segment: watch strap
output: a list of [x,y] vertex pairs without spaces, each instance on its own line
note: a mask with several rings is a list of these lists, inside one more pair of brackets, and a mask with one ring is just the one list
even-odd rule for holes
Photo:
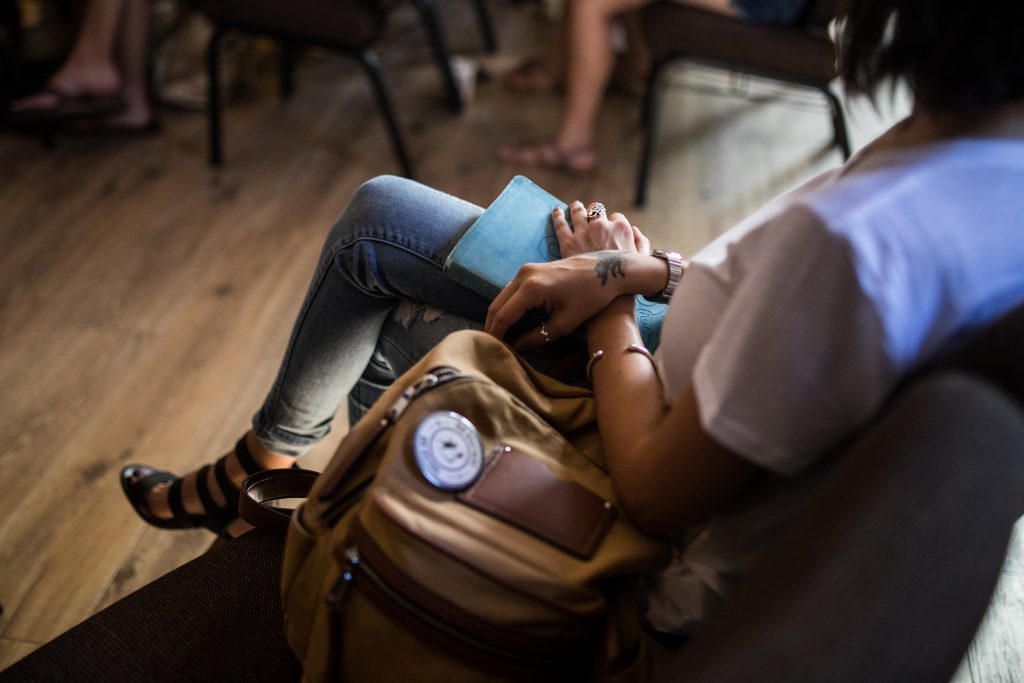
[[651,301],[658,303],[667,303],[672,297],[679,285],[688,262],[678,252],[656,249],[651,252],[654,257],[661,259],[665,261],[669,269],[668,280],[665,287],[659,295],[653,298],[644,297]]

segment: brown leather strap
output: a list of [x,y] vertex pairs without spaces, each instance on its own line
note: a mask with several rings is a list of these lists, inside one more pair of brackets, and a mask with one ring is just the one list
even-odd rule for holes
[[294,509],[278,507],[268,504],[273,501],[292,498],[306,498],[320,473],[314,471],[301,469],[287,469],[283,470],[267,470],[251,476],[243,482],[239,502],[239,515],[246,522],[259,530],[276,533],[286,533]]

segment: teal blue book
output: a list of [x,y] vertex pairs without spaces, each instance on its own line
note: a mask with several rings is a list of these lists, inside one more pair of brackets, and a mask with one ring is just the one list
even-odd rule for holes
[[[551,261],[560,258],[558,243],[549,216],[555,207],[566,210],[568,205],[523,176],[516,176],[467,231],[445,260],[445,276],[491,300],[511,281],[523,264]],[[658,345],[666,304],[649,302],[641,296],[636,296],[636,314],[644,344],[653,351]]]

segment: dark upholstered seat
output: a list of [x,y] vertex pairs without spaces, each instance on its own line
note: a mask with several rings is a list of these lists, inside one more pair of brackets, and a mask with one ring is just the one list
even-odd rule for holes
[[806,26],[794,29],[752,25],[732,18],[675,4],[657,3],[650,8],[644,22],[647,38],[657,61],[685,55],[711,63],[719,62],[733,68],[743,68],[769,76],[788,79],[803,78],[815,84],[830,81],[836,75],[835,48],[824,27]]
[[761,26],[665,0],[660,0],[646,9],[643,16],[644,33],[651,48],[654,66],[649,78],[644,111],[644,141],[637,181],[636,204],[644,205],[655,131],[658,83],[668,67],[680,61],[689,61],[818,89],[826,96],[833,119],[834,142],[848,159],[850,152],[845,120],[841,106],[830,85],[836,74],[836,50],[827,30],[832,2],[823,0],[813,3],[798,26],[784,28]]
[[346,0],[342,1],[306,0],[290,0],[286,3],[269,0],[199,0],[200,9],[219,22],[241,30],[262,33],[272,29],[275,35],[299,40],[308,44],[345,49],[367,47],[376,39],[388,11],[397,4],[396,0]]
[[249,682],[256,681],[299,681],[302,669],[285,640],[280,594],[280,574],[284,537],[252,532],[232,542],[218,545],[197,559],[173,571],[89,618],[0,674],[3,681],[18,681],[146,681],[150,683],[177,683],[183,681]]

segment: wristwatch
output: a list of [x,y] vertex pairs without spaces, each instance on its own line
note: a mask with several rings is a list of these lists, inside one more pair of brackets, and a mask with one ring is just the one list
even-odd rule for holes
[[686,267],[688,266],[688,261],[684,260],[680,253],[672,251],[667,251],[655,248],[652,252],[652,256],[663,260],[667,263],[669,271],[667,284],[660,294],[653,298],[645,297],[648,300],[657,303],[666,303],[670,300],[677,288],[681,280]]

